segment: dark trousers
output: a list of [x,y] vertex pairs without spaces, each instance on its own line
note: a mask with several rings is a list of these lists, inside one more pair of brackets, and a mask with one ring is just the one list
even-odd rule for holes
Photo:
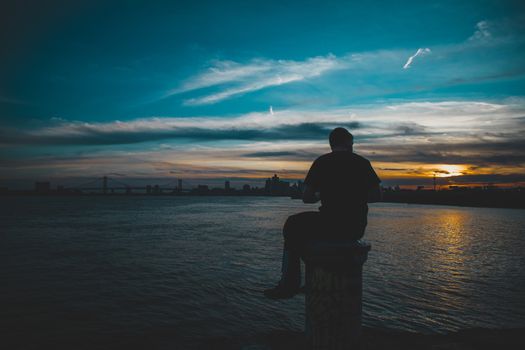
[[313,241],[326,239],[331,240],[355,240],[359,239],[363,236],[367,221],[357,224],[348,221],[348,217],[337,216],[331,215],[317,211],[311,211],[292,215],[288,218],[283,228],[284,244],[282,264],[282,277],[280,283],[294,289],[300,287],[301,281],[300,260],[303,255],[308,244],[311,244]]

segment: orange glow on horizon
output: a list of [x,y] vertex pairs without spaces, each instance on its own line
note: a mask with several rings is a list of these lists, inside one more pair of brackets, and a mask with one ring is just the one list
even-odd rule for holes
[[466,166],[462,165],[457,165],[441,164],[436,166],[437,169],[435,169],[433,175],[435,174],[436,177],[445,177],[458,176],[463,175],[466,170]]

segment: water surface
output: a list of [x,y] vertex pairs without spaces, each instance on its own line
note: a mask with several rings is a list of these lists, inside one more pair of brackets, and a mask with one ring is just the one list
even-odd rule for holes
[[[283,302],[269,301],[262,297],[261,291],[276,282],[279,273],[282,241],[281,229],[287,215],[306,210],[316,210],[317,205],[307,205],[286,198],[252,197],[86,197],[0,197],[0,256],[2,285],[0,289],[0,332],[5,342],[15,341],[22,348],[31,344],[52,344],[58,341],[73,344],[103,344],[108,339],[129,339],[147,344],[168,345],[175,341],[184,348],[191,348],[198,339],[257,334],[279,329],[300,330],[304,328],[304,296]],[[472,327],[489,327],[493,328],[525,326],[525,246],[524,239],[525,217],[523,210],[393,204],[382,203],[371,205],[366,239],[372,243],[372,250],[364,269],[364,324],[368,326],[427,332],[443,332]]]

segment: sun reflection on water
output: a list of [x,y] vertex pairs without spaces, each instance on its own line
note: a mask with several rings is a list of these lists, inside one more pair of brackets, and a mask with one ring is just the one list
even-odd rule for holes
[[429,273],[424,278],[424,283],[431,284],[432,288],[426,288],[429,293],[426,299],[434,305],[438,305],[447,310],[460,310],[468,307],[469,292],[464,282],[475,278],[476,272],[465,268],[468,261],[472,246],[472,237],[468,234],[472,221],[472,216],[465,210],[438,210],[436,214],[427,216],[425,220],[427,229],[426,242],[432,247],[426,259],[426,269]]

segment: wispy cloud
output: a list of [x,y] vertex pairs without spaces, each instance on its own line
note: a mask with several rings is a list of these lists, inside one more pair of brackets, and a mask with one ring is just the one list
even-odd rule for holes
[[419,56],[423,56],[430,53],[432,51],[428,48],[419,48],[414,55],[410,56],[407,61],[403,67],[403,69],[409,69],[412,64],[414,59]]
[[70,123],[55,127],[26,132],[0,129],[1,144],[38,145],[121,145],[168,140],[210,141],[233,140],[241,141],[270,140],[315,140],[324,139],[332,128],[339,125],[352,129],[360,128],[359,122],[334,122],[309,122],[293,124],[279,124],[271,126],[261,126],[245,124],[230,126],[231,121],[215,128],[209,124],[199,125],[198,120],[193,120],[194,125],[190,126],[188,122],[179,123],[179,118],[167,118],[167,120],[144,120],[126,123],[110,123],[106,124],[84,123]]
[[[379,96],[392,93],[431,91],[442,87],[484,80],[499,80],[523,74],[523,63],[513,56],[509,59],[504,53],[516,51],[515,45],[524,41],[515,35],[516,29],[511,24],[498,26],[491,22],[484,20],[478,22],[471,36],[460,42],[430,47],[421,47],[411,54],[407,49],[380,50],[361,52],[350,52],[336,56],[332,54],[306,58],[302,60],[285,60],[262,58],[255,58],[247,61],[213,60],[204,70],[193,75],[173,89],[163,93],[160,100],[177,94],[185,106],[210,105],[265,89],[297,83],[311,81],[316,88],[315,95],[302,92],[301,98],[306,102],[318,99],[323,90],[329,91],[331,100],[348,100],[348,96],[359,97],[372,95]],[[434,69],[421,72],[416,79],[406,72],[418,64],[423,57]],[[293,101],[295,97],[288,89],[283,88],[271,96],[278,100]],[[383,77],[380,81],[373,80],[379,73]],[[369,80],[374,82],[363,86],[363,82]],[[338,75],[330,74],[338,70]]]
[[489,29],[489,23],[486,21],[481,21],[476,24],[476,29],[474,33],[469,39],[469,41],[478,41],[493,37]]
[[260,90],[269,87],[282,85],[314,78],[330,71],[344,68],[347,62],[346,58],[342,59],[330,54],[326,56],[311,57],[303,61],[283,60],[254,59],[246,63],[242,63],[231,61],[223,61],[217,60],[212,62],[210,67],[204,72],[191,77],[178,88],[168,91],[163,97],[167,97],[204,88],[221,87],[220,91],[185,100],[186,105],[198,105],[215,103],[234,96]]

